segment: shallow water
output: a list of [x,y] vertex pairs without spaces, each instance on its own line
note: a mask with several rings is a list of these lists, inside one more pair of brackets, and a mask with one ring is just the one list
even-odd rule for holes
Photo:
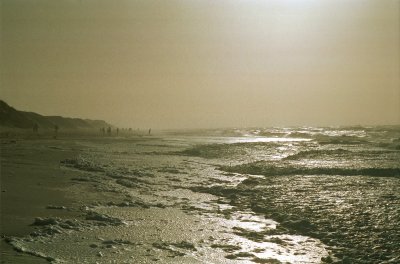
[[[61,162],[62,170],[75,170],[84,173],[75,179],[77,191],[70,194],[83,205],[74,209],[82,211],[82,219],[38,219],[38,230],[31,236],[23,238],[10,238],[10,243],[20,250],[46,258],[54,262],[81,263],[221,263],[317,263],[327,262],[360,263],[395,263],[400,261],[400,158],[400,127],[353,127],[349,128],[287,128],[214,130],[166,133],[157,137],[138,138],[98,139],[74,142],[82,147],[80,155]],[[95,188],[90,200],[79,192],[79,187],[89,185]],[[106,200],[100,193],[109,193],[113,199]],[[65,143],[60,148],[69,146]]]

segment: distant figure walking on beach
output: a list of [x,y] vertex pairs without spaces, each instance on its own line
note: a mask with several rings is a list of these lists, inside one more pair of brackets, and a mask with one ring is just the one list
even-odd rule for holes
[[35,123],[33,127],[33,132],[37,134],[38,134],[38,131],[39,127],[37,123]]
[[108,127],[107,130],[107,135],[110,136],[111,136],[111,127]]
[[151,135],[151,127],[148,131],[148,135]]
[[54,131],[55,135],[54,133],[54,139],[57,139],[58,133],[59,128],[58,125],[55,125],[54,127]]

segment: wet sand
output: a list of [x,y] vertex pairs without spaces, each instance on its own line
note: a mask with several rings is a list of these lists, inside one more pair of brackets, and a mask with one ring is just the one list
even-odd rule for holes
[[84,147],[76,144],[74,139],[55,140],[51,139],[2,139],[1,144],[1,226],[1,263],[49,263],[44,259],[33,255],[20,252],[4,241],[9,237],[24,237],[38,230],[37,226],[33,225],[35,218],[47,218],[78,219],[83,217],[80,207],[102,199],[108,195],[100,193],[90,184],[74,181],[77,177],[82,176],[84,172],[67,170],[62,168],[60,161],[79,155]]
[[[2,146],[2,191],[2,233],[15,248],[26,253],[22,254],[11,251],[9,246],[2,246],[2,263],[40,263],[44,261],[73,263],[90,262],[109,263],[113,261],[117,263],[308,263],[320,263],[329,253],[318,239],[276,231],[278,223],[239,205],[230,204],[230,199],[225,198],[223,193],[215,195],[204,189],[214,185],[235,186],[245,179],[243,175],[227,173],[217,170],[215,166],[195,157],[191,158],[181,155],[175,155],[175,150],[184,150],[188,145],[184,143],[154,138],[135,139],[51,140],[22,140],[15,143],[5,142]],[[135,146],[124,150],[125,145]]]
[[[3,139],[1,142],[1,236],[26,236],[35,230],[32,224],[35,217],[44,217],[48,216],[57,217],[75,217],[77,213],[70,210],[52,210],[46,209],[47,206],[59,204],[69,208],[75,202],[68,198],[66,193],[70,184],[69,180],[73,175],[60,169],[59,161],[77,153],[73,150],[67,151],[61,151],[56,147],[59,141],[37,140],[9,140]],[[2,250],[1,254],[2,263],[46,263],[43,259],[20,253],[14,250],[2,240],[1,246]]]
[[[119,137],[2,141],[1,163],[2,257],[3,263],[42,263],[46,261],[54,263],[335,263],[398,263],[400,253],[398,249],[399,235],[399,188],[398,165],[399,149],[396,133],[383,137],[388,131],[378,132],[371,130],[370,144],[353,137],[333,136],[321,144],[319,136],[312,140],[301,140],[286,138],[264,138],[168,135],[160,137],[123,138]],[[11,246],[22,253],[12,251]]]

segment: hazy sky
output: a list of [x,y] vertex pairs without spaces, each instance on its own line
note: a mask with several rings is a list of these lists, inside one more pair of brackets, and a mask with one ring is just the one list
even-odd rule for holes
[[400,124],[400,65],[400,0],[278,0],[274,1],[240,0],[127,0],[105,1],[95,0],[35,1],[1,0],[1,83],[0,98],[18,109],[35,111],[41,114],[103,119],[119,126],[165,128],[296,125]]

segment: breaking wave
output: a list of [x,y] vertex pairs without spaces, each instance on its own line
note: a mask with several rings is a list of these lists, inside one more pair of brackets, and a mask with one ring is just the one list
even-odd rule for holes
[[278,163],[272,162],[258,161],[250,163],[233,166],[220,166],[219,168],[224,171],[238,173],[269,176],[300,175],[328,175],[351,176],[355,176],[359,175],[368,176],[396,177],[400,177],[400,167],[390,168],[378,168],[374,167],[354,168],[332,167],[310,167],[287,163],[285,162]]
[[338,160],[348,159],[357,160],[368,158],[376,160],[384,160],[388,162],[400,158],[400,153],[396,150],[392,150],[388,148],[387,150],[378,149],[376,150],[351,150],[340,148],[336,149],[316,149],[301,151],[295,154],[287,156],[282,160],[292,160],[313,159],[322,161],[323,160]]
[[356,145],[369,143],[367,139],[362,137],[354,136],[343,135],[337,136],[321,135],[317,135],[316,137],[315,135],[315,140],[321,145],[331,144],[350,145]]
[[353,152],[349,150],[338,148],[340,149],[326,150],[321,150],[319,149],[315,150],[301,151],[293,155],[287,156],[289,157],[284,158],[284,160],[294,160],[308,158],[321,158],[321,156],[328,156],[326,155],[333,156],[341,156],[346,155],[354,153]]
[[266,143],[264,142],[259,142],[251,143],[248,142],[244,143],[222,144],[215,144],[197,145],[193,147],[184,150],[176,153],[175,154],[188,156],[192,156],[206,158],[221,158],[242,155],[246,155],[250,150],[259,149],[267,150],[278,146],[278,144],[271,142]]

